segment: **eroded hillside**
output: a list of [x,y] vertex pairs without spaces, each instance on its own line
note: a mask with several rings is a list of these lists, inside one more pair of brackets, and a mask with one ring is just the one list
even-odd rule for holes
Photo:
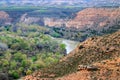
[[[66,27],[64,26],[69,27],[73,27],[77,28],[81,30],[91,29],[96,30],[103,29],[104,27],[107,28],[112,26],[118,22],[119,22],[120,16],[120,9],[118,8],[87,8],[83,10],[78,12],[77,14],[76,12],[76,16],[72,16],[75,17],[68,20],[64,19],[55,19],[53,18],[52,20],[52,18],[48,20],[46,18],[45,21],[45,25],[57,27],[64,27],[62,26]],[[60,23],[57,23],[58,22]]]
[[[106,35],[102,37],[93,37],[88,39],[84,42],[79,44],[77,48],[74,50],[68,55],[62,59],[61,60],[58,64],[54,65],[51,66],[43,70],[37,71],[31,75],[24,78],[24,80],[31,80],[35,79],[36,80],[40,80],[44,78],[50,80],[56,79],[56,77],[60,77],[69,74],[71,75],[69,75],[59,79],[57,80],[77,80],[83,77],[84,79],[85,80],[94,80],[102,78],[104,80],[108,79],[109,78],[115,80],[119,79],[120,69],[119,71],[120,64],[119,66],[120,50],[120,31],[117,32],[113,34]],[[91,65],[95,65],[98,69],[99,70],[90,70],[85,69],[85,71],[82,70],[78,71],[78,66],[81,65],[87,65],[87,66]],[[70,74],[71,72],[73,74]],[[74,78],[77,77],[76,79]]]
[[106,28],[107,26],[107,28],[115,24],[120,18],[120,9],[118,8],[114,9],[116,8],[88,8],[86,9],[81,11],[77,13],[77,16],[72,20],[68,21],[66,26],[69,27],[74,27],[82,29],[90,29],[88,28],[92,29],[90,28],[97,30],[101,29],[105,27]]

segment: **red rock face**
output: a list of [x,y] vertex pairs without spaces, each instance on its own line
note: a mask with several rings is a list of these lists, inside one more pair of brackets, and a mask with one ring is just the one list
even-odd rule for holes
[[120,8],[88,8],[86,9],[85,9],[77,13],[76,12],[76,17],[74,17],[74,19],[67,20],[63,19],[52,19],[52,18],[50,19],[44,18],[44,22],[46,26],[47,25],[51,27],[60,27],[62,26],[63,28],[63,25],[67,27],[73,27],[81,29],[81,30],[91,28],[89,29],[99,30],[105,27],[106,28],[108,28],[114,25],[114,23],[115,25],[117,21],[120,21]]
[[82,29],[89,28],[98,28],[98,29],[103,27],[107,25],[109,26],[113,25],[116,20],[119,19],[120,21],[120,8],[112,9],[114,8],[88,8],[84,10],[77,13],[76,17],[72,20],[68,21],[66,25],[68,27],[74,27]]

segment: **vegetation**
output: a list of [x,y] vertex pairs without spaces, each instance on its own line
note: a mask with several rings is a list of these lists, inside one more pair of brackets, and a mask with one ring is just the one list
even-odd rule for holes
[[8,26],[1,26],[0,29],[0,72],[3,73],[8,74],[8,75],[11,80],[16,79],[22,76],[30,74],[36,70],[47,67],[51,64],[57,63],[60,58],[65,54],[66,54],[64,44],[61,44],[54,40],[54,41],[52,40],[50,36],[44,34],[47,30],[46,28],[38,26],[39,25],[26,25],[21,23],[17,23],[16,26],[18,27]]

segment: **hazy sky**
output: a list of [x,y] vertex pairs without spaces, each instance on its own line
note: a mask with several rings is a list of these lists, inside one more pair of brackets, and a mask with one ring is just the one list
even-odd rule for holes
[[11,3],[22,4],[30,3],[35,4],[42,4],[46,3],[47,4],[52,4],[50,3],[55,4],[59,4],[63,3],[74,4],[76,3],[81,4],[86,4],[90,5],[94,4],[98,5],[96,4],[105,4],[103,5],[108,4],[116,4],[120,6],[120,0],[0,0],[0,4],[7,4]]

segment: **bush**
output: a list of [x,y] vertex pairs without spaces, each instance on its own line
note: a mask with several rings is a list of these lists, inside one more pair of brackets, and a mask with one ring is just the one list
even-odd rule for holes
[[25,60],[21,60],[23,61],[21,63],[22,67],[25,67],[23,68],[28,67],[31,65],[32,61],[27,59],[23,59]]
[[51,34],[53,37],[60,37],[61,35],[55,32]]
[[3,61],[2,66],[5,67],[9,65],[9,61],[5,59],[4,60],[3,58],[2,63]]
[[21,62],[23,60],[27,59],[27,55],[25,54],[20,53],[22,52],[18,52],[14,54],[14,58],[16,61],[20,61]]
[[33,72],[31,70],[27,70],[26,73],[26,75],[29,75]]
[[47,65],[41,60],[37,60],[35,63],[35,66],[38,68],[43,68]]
[[11,61],[10,63],[10,67],[11,69],[15,69],[17,66],[16,67],[17,63],[16,61]]
[[60,48],[63,50],[65,50],[66,46],[65,44],[60,44]]
[[13,70],[11,71],[9,71],[9,73],[14,79],[18,79],[20,77],[17,71]]

